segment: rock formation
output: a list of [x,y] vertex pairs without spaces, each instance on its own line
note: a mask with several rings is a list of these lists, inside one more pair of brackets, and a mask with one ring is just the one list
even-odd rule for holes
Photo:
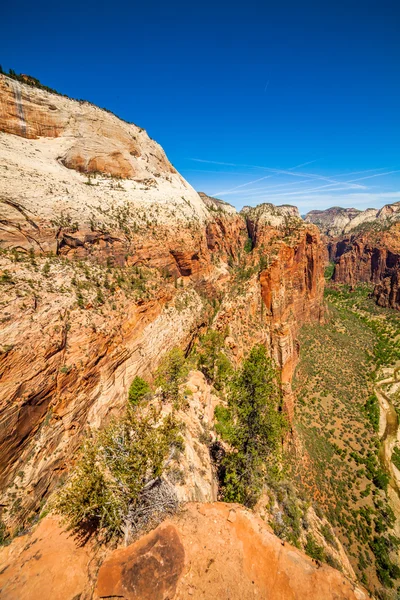
[[238,505],[216,503],[212,504],[188,504],[182,512],[130,546],[105,553],[90,546],[80,547],[61,528],[54,518],[47,516],[27,539],[18,538],[0,553],[1,564],[0,583],[4,600],[42,600],[44,591],[51,583],[51,596],[53,600],[119,598],[126,600],[182,600],[219,598],[223,600],[245,600],[256,597],[289,600],[320,599],[367,600],[368,596],[364,589],[333,568],[319,564],[290,545],[279,540],[262,520],[249,511]]
[[312,211],[306,215],[305,221],[315,223],[326,237],[329,259],[336,264],[332,280],[338,283],[344,283],[354,285],[361,282],[374,284],[374,295],[379,305],[396,309],[400,309],[398,286],[400,263],[400,203],[395,203],[379,209],[369,209],[362,211],[334,208],[323,211]]
[[[0,500],[6,525],[13,534],[37,518],[41,507],[69,470],[86,429],[101,427],[124,407],[130,383],[137,374],[151,379],[162,356],[176,345],[188,351],[196,338],[209,324],[224,332],[226,351],[237,366],[255,342],[264,343],[281,371],[286,410],[291,418],[295,402],[290,386],[298,355],[297,333],[304,322],[322,319],[324,249],[317,227],[301,220],[296,207],[263,205],[238,212],[230,205],[196,191],[176,172],[157,143],[150,139],[144,130],[94,106],[30,87],[0,74],[0,316],[3,326],[0,333]],[[282,598],[321,597],[367,598],[335,570],[315,565],[301,553],[283,544],[248,512],[215,504],[189,508],[186,516],[177,517],[131,547],[108,557],[100,572],[96,590],[97,597],[211,597],[205,586],[223,598],[245,598],[272,593],[273,579],[280,572],[276,589]],[[41,572],[51,572],[53,598],[90,598],[95,578],[87,563],[96,571],[104,556],[89,546],[77,550],[52,516],[41,521],[24,545],[17,538],[2,555],[5,598],[39,597]],[[181,461],[185,483],[175,482],[175,491],[182,502],[214,502],[217,498],[215,475],[204,437],[212,423],[216,398],[201,373],[192,371],[185,385],[190,398],[180,416],[185,425],[185,449]],[[50,554],[58,541],[76,575],[65,585]],[[210,519],[214,520],[224,545],[208,552],[197,552],[194,548],[211,545]],[[130,589],[139,573],[143,575],[141,596],[132,596]],[[157,590],[146,596],[150,574],[157,573]],[[227,587],[224,572],[234,556]],[[124,567],[136,559],[134,575]]]
[[[55,486],[79,444],[84,428],[99,425],[124,403],[128,386],[135,375],[153,372],[162,353],[177,345],[187,347],[204,321],[204,294],[211,300],[229,288],[230,273],[228,263],[236,263],[249,231],[256,248],[248,264],[268,255],[260,277],[256,272],[249,305],[244,307],[244,319],[263,298],[265,305],[264,339],[283,371],[283,383],[289,383],[297,356],[296,331],[303,319],[318,318],[322,289],[319,238],[312,226],[302,226],[295,207],[245,209],[243,216],[226,203],[196,193],[172,167],[161,148],[142,129],[88,103],[78,102],[25,85],[0,75],[1,170],[1,283],[3,328],[1,335],[1,397],[0,480],[3,501],[9,509],[7,518],[13,526],[26,520]],[[234,343],[243,344],[243,335],[232,326]],[[272,251],[266,244],[274,238]]]
[[350,232],[369,228],[370,224],[386,225],[397,221],[400,217],[400,202],[389,205],[386,205],[380,209],[369,208],[363,211],[353,208],[349,208],[335,207],[324,210],[313,210],[306,214],[305,221],[315,224],[322,232],[329,237],[335,237],[350,233]]

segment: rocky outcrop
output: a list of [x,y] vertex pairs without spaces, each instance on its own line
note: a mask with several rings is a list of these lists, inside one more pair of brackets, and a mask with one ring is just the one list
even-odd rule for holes
[[368,600],[367,592],[334,568],[316,562],[297,549],[282,541],[274,535],[264,521],[239,505],[214,503],[210,504],[188,504],[183,511],[128,547],[110,551],[100,551],[89,545],[79,547],[72,537],[64,533],[55,519],[47,516],[31,534],[15,539],[9,547],[0,551],[0,583],[3,599],[58,600],[120,598],[127,600],[188,600],[192,598],[231,600],[247,600],[255,597],[288,600],[302,600],[309,597],[318,600]]
[[115,551],[101,566],[94,595],[95,599],[118,597],[128,600],[164,600],[176,597],[177,584],[183,573],[185,561],[185,550],[178,531],[172,524],[164,524],[131,546]]
[[400,267],[400,224],[396,223],[387,229],[380,232],[372,231],[352,235],[337,242],[331,243],[330,250],[331,257],[335,262],[335,270],[333,276],[333,280],[338,283],[345,283],[353,286],[359,282],[370,282],[374,284],[374,295],[380,306],[400,309],[400,301],[398,289],[398,282]]
[[[294,398],[291,388],[291,383],[299,353],[297,337],[300,326],[309,321],[320,321],[323,317],[322,302],[324,286],[324,247],[317,229],[311,225],[306,226],[299,218],[276,229],[266,225],[264,230],[262,225],[254,218],[251,231],[257,232],[253,240],[254,248],[248,256],[249,263],[256,272],[242,287],[237,283],[225,298],[215,319],[215,326],[222,330],[228,327],[231,335],[229,343],[234,360],[240,361],[250,347],[256,343],[264,343],[270,348],[271,354],[281,371],[281,379],[285,396],[286,409],[291,417],[294,409]],[[268,246],[264,241],[269,237]]]
[[377,209],[368,209],[361,211],[336,207],[323,211],[312,211],[306,215],[305,221],[315,223],[325,236],[329,260],[335,263],[333,282],[346,284],[353,286],[359,283],[373,283],[375,299],[380,306],[400,309],[398,285],[400,262],[400,202]]
[[282,383],[290,383],[298,357],[298,349],[296,339],[299,327],[306,322],[313,320],[320,321],[322,317],[322,301],[324,285],[323,278],[323,247],[318,233],[313,229],[304,228],[299,232],[295,241],[290,244],[280,244],[275,258],[270,267],[260,272],[260,283],[262,299],[266,308],[266,315],[271,321],[273,329],[272,344],[275,349],[276,363],[282,367]]
[[46,138],[70,138],[70,142],[57,158],[66,167],[86,173],[101,173],[124,178],[136,178],[143,181],[165,176],[176,172],[157,143],[150,139],[145,131],[133,124],[124,122],[113,115],[87,102],[74,100],[23,84],[4,75],[0,75],[0,131],[31,139]]
[[[199,330],[209,322],[217,300],[223,303],[218,325],[231,327],[232,352],[238,361],[258,339],[269,346],[283,372],[283,382],[288,384],[297,355],[296,332],[301,320],[318,317],[317,306],[321,299],[319,237],[312,226],[302,226],[295,208],[266,205],[238,214],[231,205],[196,192],[172,167],[161,148],[142,130],[97,107],[34,88],[0,74],[0,319],[0,501],[5,507],[3,517],[12,531],[31,518],[67,471],[86,428],[99,427],[123,407],[131,381],[137,374],[151,377],[162,355],[176,345],[188,349]],[[214,500],[216,493],[210,466],[198,444],[199,415],[205,408],[204,392],[193,394],[198,406],[189,414],[186,462],[198,465],[188,476],[192,489],[180,489],[182,500]],[[230,297],[240,260],[252,269],[264,254],[261,272],[246,283],[246,299]],[[246,259],[242,247],[250,232],[256,249]],[[262,325],[254,323],[262,313]],[[274,263],[284,261],[283,270]]]
[[246,220],[239,215],[234,207],[223,201],[208,196],[202,192],[198,192],[200,197],[204,203],[211,217],[206,226],[206,232],[207,246],[210,251],[220,257],[222,256],[226,259],[236,257],[244,245],[247,233]]
[[335,207],[324,210],[314,210],[309,212],[305,217],[305,221],[314,224],[319,228],[321,232],[329,237],[335,237],[347,234],[354,231],[360,230],[367,230],[371,227],[379,227],[390,224],[399,220],[400,216],[400,202],[389,205],[386,205],[380,209],[369,208],[363,211],[353,208],[349,208]]
[[99,566],[95,548],[90,544],[84,545],[70,533],[64,530],[57,519],[48,515],[30,534],[15,538],[9,546],[0,548],[0,586],[2,600],[69,600],[80,598],[89,600],[91,593],[91,582],[96,576]]
[[248,234],[252,241],[254,246],[268,245],[272,239],[277,236],[277,231],[289,231],[298,227],[301,220],[297,207],[289,205],[276,206],[269,203],[265,203],[254,207],[245,206],[240,213],[245,217],[247,225]]

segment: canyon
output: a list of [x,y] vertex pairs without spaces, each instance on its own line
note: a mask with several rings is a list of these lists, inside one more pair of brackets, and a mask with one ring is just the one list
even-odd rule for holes
[[[215,410],[225,399],[194,364],[180,387],[187,404],[177,412],[183,427],[184,446],[173,486],[183,510],[126,546],[98,545],[92,540],[82,547],[51,509],[51,501],[76,464],[78,450],[88,432],[103,429],[124,411],[131,383],[138,376],[156,386],[157,370],[167,353],[179,347],[188,359],[204,333],[214,331],[223,337],[223,354],[237,370],[254,345],[262,344],[278,369],[283,411],[289,427],[283,444],[307,460],[295,425],[298,406],[292,383],[300,360],[299,334],[304,326],[321,327],[329,316],[324,308],[324,270],[328,255],[335,263],[334,282],[355,285],[360,282],[372,282],[379,307],[399,309],[398,271],[400,263],[398,205],[361,214],[351,209],[334,209],[327,215],[309,213],[303,221],[295,207],[266,204],[237,211],[232,205],[194,190],[174,168],[161,148],[143,129],[89,103],[67,98],[0,74],[0,499],[4,537],[9,544],[0,550],[0,585],[4,599],[51,597],[44,595],[51,585],[53,599],[129,598],[251,598],[255,597],[368,599],[368,593],[358,579],[341,541],[331,529],[328,520],[305,501],[296,498],[306,528],[293,543],[278,538],[270,520],[273,512],[280,524],[282,489],[267,491],[254,510],[222,502],[209,441],[217,442]],[[314,537],[332,563],[328,565],[303,553]]]
[[374,284],[374,295],[378,304],[383,307],[400,309],[400,298],[398,286],[400,259],[399,235],[400,203],[396,203],[377,209],[362,210],[334,208],[323,211],[312,211],[306,215],[305,220],[318,226],[321,232],[325,236],[330,260],[335,263],[333,278],[334,282],[348,284],[353,286],[359,282],[370,282]]

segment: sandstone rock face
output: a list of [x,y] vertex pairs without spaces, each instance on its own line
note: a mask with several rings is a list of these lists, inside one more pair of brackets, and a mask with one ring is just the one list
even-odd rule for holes
[[4,75],[0,75],[0,131],[32,139],[43,138],[70,138],[70,142],[64,149],[58,160],[67,167],[86,173],[94,173],[99,172],[125,178],[137,177],[142,180],[176,172],[169,162],[160,146],[150,139],[142,129],[133,124],[125,123],[113,115],[86,102],[76,101],[23,84]]
[[0,548],[0,593],[2,600],[71,600],[78,598],[91,598],[90,581],[96,574],[98,567],[98,560],[94,547],[90,544],[83,545],[70,534],[63,530],[58,520],[49,516],[42,520],[32,533],[16,538],[9,546]]
[[128,547],[116,549],[99,549],[89,543],[83,546],[69,534],[65,533],[57,520],[51,517],[45,517],[32,533],[15,539],[7,548],[0,549],[0,584],[4,600],[76,600],[98,600],[108,598],[120,598],[124,600],[188,600],[193,599],[249,600],[257,597],[278,600],[302,600],[310,598],[317,600],[369,600],[366,591],[338,571],[328,566],[317,563],[300,551],[276,537],[262,519],[239,505],[218,503],[204,504],[186,504],[183,511]]
[[99,572],[94,598],[108,598],[117,597],[129,600],[167,600],[175,597],[176,587],[184,569],[185,553],[178,531],[172,524],[161,526],[129,547],[115,551],[102,565]]
[[306,215],[305,220],[316,225],[326,237],[329,260],[336,263],[333,280],[338,283],[345,283],[353,286],[359,282],[371,282],[375,284],[374,295],[379,305],[396,309],[400,308],[398,289],[399,268],[400,260],[400,202],[391,205],[387,205],[379,209],[368,209],[364,211],[353,209],[334,208],[323,211],[312,211]]
[[336,262],[333,278],[335,282],[354,285],[358,282],[371,282],[375,284],[374,294],[379,305],[396,309],[400,309],[400,301],[398,287],[398,282],[400,266],[400,223],[395,223],[386,230],[377,232],[373,231],[368,231],[345,238],[331,244],[330,252],[332,259]]
[[[0,502],[6,506],[4,517],[11,530],[28,521],[66,472],[87,428],[99,427],[124,406],[131,381],[138,374],[150,379],[162,355],[176,345],[186,349],[209,320],[210,304],[217,298],[222,301],[222,313],[216,324],[232,327],[232,352],[237,362],[257,340],[267,344],[284,372],[284,384],[289,383],[297,355],[296,332],[303,319],[315,318],[321,296],[319,238],[312,226],[303,227],[293,247],[288,240],[300,222],[296,208],[267,205],[240,215],[230,205],[196,192],[172,167],[161,148],[143,130],[87,103],[78,102],[19,83],[0,75],[0,279]],[[187,466],[192,460],[198,467],[190,473],[190,485],[177,490],[183,500],[215,500],[216,494],[211,467],[197,438],[201,429],[199,414],[214,402],[199,380],[187,426]],[[229,295],[234,271],[250,229],[259,248],[249,262],[259,259],[263,241],[273,241],[274,258],[264,274],[246,283],[247,293],[234,301]],[[274,263],[284,259],[286,268],[282,270]],[[263,310],[262,324],[255,323]]]
[[296,340],[299,327],[304,323],[313,320],[319,321],[323,318],[322,307],[322,301],[324,285],[323,276],[323,264],[324,250],[318,233],[313,229],[303,229],[296,240],[292,245],[281,244],[275,259],[269,268],[264,270],[260,275],[261,292],[267,315],[271,323],[271,342],[276,362],[282,369],[282,382],[290,385],[298,357],[298,346]]
[[274,235],[274,230],[286,227],[301,220],[300,215],[297,207],[289,205],[276,206],[269,203],[265,203],[255,207],[245,207],[240,211],[246,218],[249,235],[255,244],[261,245],[263,243],[268,242],[270,238]]
[[326,210],[318,211],[319,210],[310,211],[305,217],[305,221],[315,224],[323,233],[329,237],[337,237],[357,230],[368,229],[370,225],[392,224],[400,219],[400,202],[389,205],[386,205],[380,209],[369,208],[363,211],[352,208],[348,208],[334,207]]
[[[186,511],[175,517],[173,521],[180,533],[185,551],[185,571],[178,584],[176,597],[185,600],[191,598],[202,599],[219,598],[223,600],[245,600],[256,597],[278,600],[302,600],[308,598],[329,600],[333,598],[367,600],[368,596],[364,590],[356,586],[337,571],[325,565],[318,565],[300,551],[285,543],[274,535],[260,518],[238,505],[216,503],[212,504],[189,505]],[[210,528],[210,520],[214,526]]]
[[183,435],[185,444],[184,452],[179,459],[179,466],[181,478],[176,481],[170,479],[170,483],[174,485],[175,491],[180,502],[212,502],[217,500],[218,492],[218,484],[214,466],[212,462],[205,432],[211,430],[214,423],[214,410],[219,400],[212,391],[203,374],[199,371],[191,371],[184,385],[185,400],[187,405],[184,410],[179,411],[178,419],[184,424],[184,431]]
[[[326,210],[314,210],[309,212],[305,217],[305,221],[316,225],[325,235],[332,236],[337,236],[347,231],[348,229],[356,219],[359,224],[362,217],[363,212],[357,209],[351,208],[334,207]],[[378,211],[375,209],[368,209],[367,214],[367,219],[374,220]]]
[[[263,260],[267,266],[249,280],[242,291],[238,285],[225,299],[215,320],[215,326],[222,330],[228,326],[231,334],[230,343],[233,360],[240,361],[251,346],[257,343],[266,344],[281,372],[286,408],[291,417],[294,407],[294,398],[291,388],[291,383],[299,354],[297,336],[299,329],[304,322],[315,320],[320,321],[323,317],[322,302],[324,286],[324,278],[323,274],[325,250],[317,229],[311,225],[306,226],[299,218],[295,223],[289,223],[287,228],[272,228],[268,226],[262,227],[255,219],[253,232],[259,232],[255,238],[254,261]],[[269,236],[269,244],[264,242]]]

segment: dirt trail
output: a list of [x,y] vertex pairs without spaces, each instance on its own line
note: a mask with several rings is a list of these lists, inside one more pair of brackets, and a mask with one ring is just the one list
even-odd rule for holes
[[379,453],[379,458],[383,466],[390,476],[388,491],[389,496],[393,510],[396,516],[396,521],[395,530],[397,535],[400,535],[400,472],[393,464],[391,460],[393,450],[397,441],[400,440],[399,419],[397,413],[389,395],[383,390],[384,386],[400,383],[400,365],[398,364],[392,369],[386,369],[384,370],[392,374],[377,382],[375,390],[380,406],[380,425],[379,432],[381,440],[381,447]]

